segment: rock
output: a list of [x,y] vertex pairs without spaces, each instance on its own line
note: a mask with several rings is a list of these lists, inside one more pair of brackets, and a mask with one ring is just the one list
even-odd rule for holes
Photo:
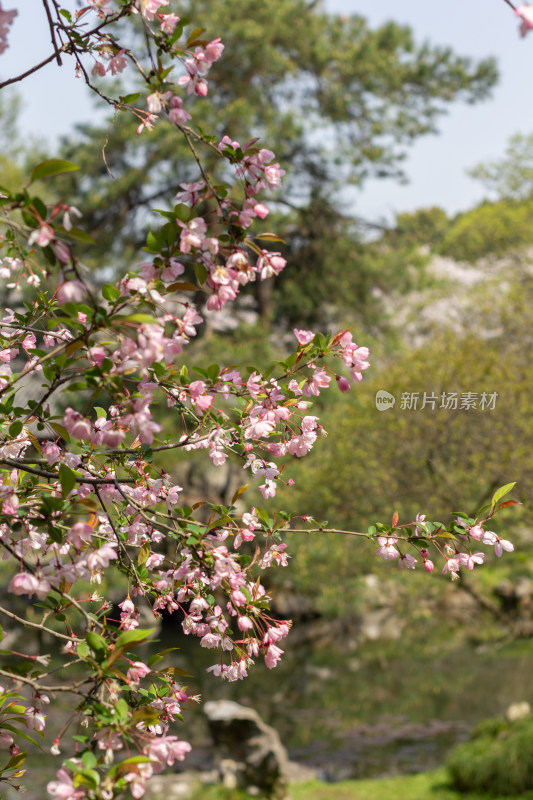
[[526,701],[512,703],[509,707],[508,707],[505,714],[506,718],[510,723],[528,716],[531,714],[531,709],[530,704]]
[[381,608],[373,610],[367,611],[360,615],[360,641],[375,641],[383,638],[395,640],[400,638],[405,623],[388,608]]
[[287,789],[289,772],[287,752],[283,746],[277,732],[263,721],[255,710],[227,700],[205,702],[204,708],[215,749],[215,762],[219,770],[221,782],[228,788],[242,788],[251,793],[281,800],[288,797]]
[[155,775],[148,781],[147,788],[144,800],[185,800],[189,800],[198,789],[200,785],[200,776],[192,772],[184,772],[161,775]]

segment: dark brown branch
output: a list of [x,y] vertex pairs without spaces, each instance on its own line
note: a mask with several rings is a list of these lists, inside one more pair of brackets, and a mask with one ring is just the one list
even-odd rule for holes
[[54,27],[53,21],[47,0],[43,0],[43,3],[46,13],[50,30],[52,45],[54,49],[56,59],[59,66],[62,66],[62,61],[60,52],[57,44]]
[[[59,474],[31,467],[26,463],[12,459],[4,458],[0,460],[0,464],[4,464],[15,469],[19,469],[25,472],[56,481],[59,481]],[[119,478],[114,477],[104,478],[99,478],[80,476],[75,476],[77,483],[88,484],[95,486],[100,485],[108,485],[112,484],[116,486],[123,483],[136,483],[136,479],[130,478]]]

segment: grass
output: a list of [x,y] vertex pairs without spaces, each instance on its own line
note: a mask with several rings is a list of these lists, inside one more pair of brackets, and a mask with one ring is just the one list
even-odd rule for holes
[[[389,778],[331,783],[312,781],[291,785],[291,800],[533,800],[533,793],[527,793],[516,796],[502,796],[461,793],[450,788],[446,770]],[[250,796],[243,792],[232,791],[219,787],[203,787],[192,800],[249,800]]]

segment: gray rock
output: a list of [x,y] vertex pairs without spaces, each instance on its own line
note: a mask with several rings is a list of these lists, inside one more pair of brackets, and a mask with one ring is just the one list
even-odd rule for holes
[[286,751],[277,732],[263,721],[255,710],[227,700],[205,702],[203,707],[214,743],[215,751],[215,761],[219,770],[221,782],[228,788],[242,788],[251,793],[278,800],[285,800],[288,796],[289,765]]
[[196,773],[190,772],[184,772],[179,774],[175,773],[162,775],[155,775],[148,781],[146,794],[143,800],[189,800],[198,789],[201,784],[199,777]]
[[531,712],[530,704],[526,701],[512,703],[507,709],[505,716],[509,722],[513,722],[520,719],[530,716]]

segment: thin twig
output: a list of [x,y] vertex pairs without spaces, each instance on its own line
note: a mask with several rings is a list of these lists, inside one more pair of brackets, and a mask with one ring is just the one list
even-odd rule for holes
[[[0,675],[8,678],[14,681],[24,683],[34,688],[36,692],[67,692],[79,695],[87,699],[87,692],[80,691],[72,686],[58,685],[49,686],[40,684],[38,681],[6,670],[0,669]],[[83,683],[87,682],[92,679],[85,679]],[[82,685],[80,682],[76,685]]]
[[59,66],[62,66],[62,62],[61,55],[59,51],[56,39],[53,21],[47,0],[43,0],[43,4],[45,9],[49,25],[51,37],[52,45],[54,49],[56,59]]
[[[38,469],[33,467],[29,467],[26,463],[10,459],[5,458],[0,460],[0,464],[4,464],[13,468],[22,470],[22,471],[52,480],[59,481],[59,474]],[[95,486],[100,485],[114,485],[118,488],[118,483],[135,483],[137,479],[131,478],[98,478],[74,475],[77,483],[88,484]]]
[[31,627],[48,633],[58,638],[64,639],[68,641],[72,641],[73,637],[60,633],[49,628],[40,623],[35,623],[22,618],[10,611],[0,606],[0,614],[3,614],[16,621],[25,627]]

